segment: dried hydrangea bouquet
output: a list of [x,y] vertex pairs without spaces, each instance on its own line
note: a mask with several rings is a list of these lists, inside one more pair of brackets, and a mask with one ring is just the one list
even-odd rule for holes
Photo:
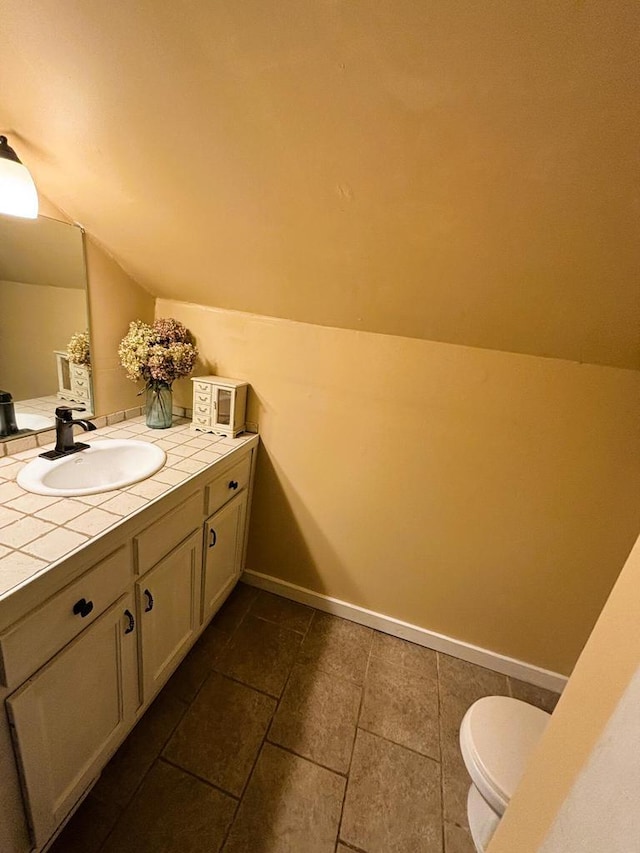
[[78,365],[83,365],[90,369],[90,352],[89,333],[86,331],[73,334],[67,346],[67,357],[70,363]]
[[172,422],[172,382],[178,378],[188,375],[193,369],[198,353],[190,333],[183,324],[174,319],[158,319],[151,326],[139,320],[131,322],[127,334],[120,343],[118,354],[129,380],[145,382],[146,400],[146,424],[152,428],[168,428]]

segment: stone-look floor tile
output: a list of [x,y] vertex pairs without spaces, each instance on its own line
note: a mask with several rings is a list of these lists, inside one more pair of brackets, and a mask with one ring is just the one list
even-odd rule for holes
[[220,849],[236,809],[236,802],[230,797],[180,770],[160,760],[154,765],[130,804],[121,817],[103,849],[104,853],[204,853],[217,853]]
[[371,655],[382,659],[396,666],[406,668],[412,671],[422,672],[430,677],[437,677],[437,663],[436,654],[433,650],[393,636],[374,631]]
[[445,847],[445,853],[477,853],[469,831],[465,828],[447,822],[444,827]]
[[245,617],[257,594],[257,590],[243,583],[238,583],[214,618],[213,623],[218,629],[230,634],[236,630],[239,625]]
[[549,713],[553,712],[560,698],[560,694],[551,691],[513,678],[508,678],[511,694],[514,698],[522,700],[539,708]]
[[186,708],[184,704],[165,692],[161,692],[106,767],[91,794],[103,802],[116,804],[123,806],[127,804],[149,768],[160,753],[171,734],[181,718]]
[[299,660],[338,677],[352,681],[359,685],[363,685],[373,636],[371,629],[347,620],[316,611],[300,652]]
[[240,796],[250,773],[277,704],[272,698],[213,672],[205,683],[163,752],[163,757],[235,796]]
[[112,804],[105,804],[96,799],[90,794],[81,805],[50,849],[49,853],[97,853],[115,824],[120,812],[120,808]]
[[440,701],[440,739],[442,762],[444,818],[451,822],[466,827],[466,801],[470,780],[461,756],[459,742],[459,730],[462,719],[468,708],[478,699],[486,695],[508,695],[508,686],[506,676],[447,655],[438,654]]
[[293,670],[269,732],[269,740],[317,763],[341,773],[348,772],[356,730],[361,690],[356,684],[335,677],[311,667],[297,666]]
[[248,614],[235,632],[216,665],[217,670],[250,686],[276,697],[280,696],[290,672],[302,638],[299,634]]
[[216,662],[229,640],[229,635],[210,625],[203,633],[167,684],[165,691],[189,704],[194,698],[207,677],[213,669]]
[[459,727],[466,710],[479,698],[489,695],[509,695],[508,685],[506,676],[487,669],[447,655],[439,654],[438,659],[441,712],[441,746],[444,756],[449,750],[459,754]]
[[332,772],[267,743],[263,748],[240,806],[223,853],[301,853],[334,853],[338,830],[345,780]]
[[304,634],[308,628],[314,612],[311,608],[282,597],[260,590],[251,608],[251,614],[289,629]]
[[412,670],[372,655],[368,667],[359,724],[361,728],[440,761],[437,669],[434,655],[430,673],[426,665],[423,670]]
[[440,786],[440,769],[437,762],[359,729],[356,741],[345,801],[340,836],[343,841],[371,853],[442,853],[442,816]]
[[467,827],[467,799],[471,780],[461,756],[451,752],[443,752],[442,767],[443,812],[446,820],[462,827]]

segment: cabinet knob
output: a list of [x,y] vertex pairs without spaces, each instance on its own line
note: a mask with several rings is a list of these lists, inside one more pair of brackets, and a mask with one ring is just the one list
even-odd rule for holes
[[237,481],[233,480],[229,482],[229,489],[231,489],[235,490],[238,488],[239,484]]
[[133,615],[127,608],[124,612],[124,616],[128,618],[128,626],[123,633],[129,634],[134,631],[135,625],[135,620]]
[[153,609],[154,605],[154,600],[151,592],[147,589],[144,590],[144,595],[147,599],[147,605],[145,608],[145,612],[149,612]]
[[210,531],[210,539],[209,548],[213,547],[216,545],[217,537],[216,531],[212,528]]
[[73,609],[73,613],[76,615],[80,615],[83,619],[90,614],[93,610],[94,606],[92,601],[87,601],[84,597],[74,604]]

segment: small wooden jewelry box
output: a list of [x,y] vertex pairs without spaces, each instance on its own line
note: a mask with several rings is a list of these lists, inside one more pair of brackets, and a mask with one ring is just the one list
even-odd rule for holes
[[193,376],[193,412],[191,429],[198,431],[211,432],[218,435],[234,437],[245,430],[246,405],[248,382],[217,376]]

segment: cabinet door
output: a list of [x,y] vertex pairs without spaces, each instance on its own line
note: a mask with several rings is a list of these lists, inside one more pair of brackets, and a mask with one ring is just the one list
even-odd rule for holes
[[178,664],[191,644],[200,622],[201,533],[197,530],[145,575],[136,585],[140,619],[142,676],[144,702],[147,703],[166,681]]
[[122,598],[6,700],[33,837],[37,847],[46,842],[108,760],[133,725],[138,704],[137,651],[133,597],[131,592]]
[[203,621],[208,620],[223,602],[240,576],[247,501],[247,492],[245,490],[206,521],[205,526],[204,588],[203,593]]

